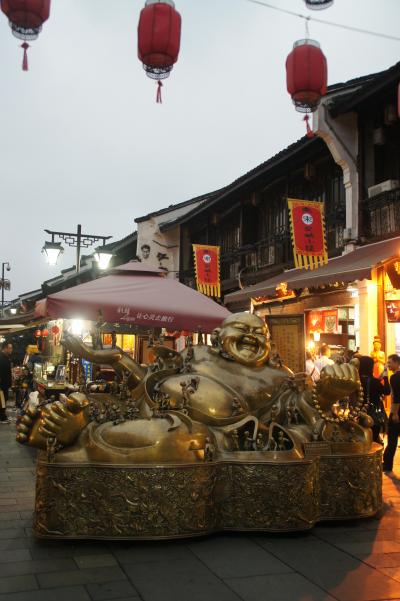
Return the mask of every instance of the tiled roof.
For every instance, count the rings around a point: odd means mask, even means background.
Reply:
[[[154,217],[159,216],[190,205],[195,203],[204,202],[212,198],[216,194],[221,191],[219,190],[213,192],[205,194],[177,204],[172,204],[167,207],[150,213],[144,216],[136,218],[135,221],[136,223],[140,223],[148,220]]]
[[[137,233],[136,231],[132,233],[121,239],[101,246],[101,249],[105,250],[114,251],[120,250],[120,249],[130,245],[132,243],[136,240],[137,240]]]
[[[343,84],[337,84],[328,88],[328,104],[330,112],[333,117],[351,110],[384,87],[398,81],[400,77],[400,61],[388,69],[380,72],[351,80]],[[333,92],[333,98],[329,99],[330,92]],[[343,91],[344,93],[337,93]]]
[[[304,136],[276,154],[263,163],[254,168],[238,178],[214,195],[206,205],[200,205],[184,215],[174,220],[164,222],[160,226],[160,231],[166,231],[174,227],[191,219],[191,218],[212,206],[229,194],[244,185],[249,183],[261,175],[263,175],[269,170],[296,154],[302,152],[307,148],[317,144],[324,144],[321,139],[316,137],[311,139]]]

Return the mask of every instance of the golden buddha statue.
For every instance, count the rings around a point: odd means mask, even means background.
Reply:
[[[373,358],[374,362],[373,372],[373,376],[378,379],[381,379],[385,366],[386,361],[386,357],[384,351],[382,351],[382,344],[381,340],[379,336],[374,336],[373,349],[370,356]]]
[[[293,487],[287,494],[277,515],[259,512],[252,519],[260,522],[260,529],[292,529],[307,527],[319,519],[313,479],[318,481],[316,458],[328,453],[330,462],[335,454],[375,457],[371,452],[371,419],[363,410],[362,390],[356,368],[350,364],[328,366],[322,371],[320,380],[315,384],[304,374],[295,375],[285,366],[270,359],[270,340],[267,325],[256,315],[241,313],[231,315],[212,333],[212,346],[190,344],[181,354],[161,345],[153,349],[157,360],[146,370],[120,350],[92,350],[75,337],[67,336],[63,344],[74,354],[94,362],[112,365],[124,377],[125,393],[118,396],[76,393],[49,404],[39,410],[30,408],[18,426],[17,440],[47,451],[39,457],[38,471],[36,532],[42,536],[51,536],[54,530],[61,536],[149,537],[187,535],[190,530],[190,514],[195,510],[193,533],[228,527],[246,529],[253,510],[228,508],[236,515],[228,517],[220,498],[235,497],[234,488],[246,481],[257,487],[262,485],[263,504],[279,483],[279,496],[286,486],[295,486],[289,470],[310,474],[299,478],[304,515],[315,509],[305,526],[293,504]],[[134,496],[141,509],[142,525],[112,526],[104,533],[87,518],[86,524],[72,527],[75,517],[64,497],[80,494],[74,486],[84,472],[95,491],[99,481],[124,477],[117,485],[125,489],[135,480]],[[156,495],[164,516],[160,495],[179,495],[179,504],[189,504],[191,508],[184,512],[185,527],[153,523],[146,508],[155,493],[153,488],[142,483],[151,477],[153,484],[161,487]],[[374,503],[368,495],[368,508],[361,511],[371,514],[378,510],[379,498],[375,490]],[[45,509],[50,497],[63,508],[56,512]],[[108,487],[101,494],[90,491],[113,505]],[[187,481],[183,487],[174,487],[183,473]],[[358,465],[353,476],[359,480],[362,468]],[[371,477],[362,482],[366,491],[371,485]],[[288,502],[291,508],[281,518],[280,513]],[[128,494],[122,513],[130,511]],[[235,472],[244,468],[248,471],[239,476]],[[283,470],[279,479],[273,469]],[[60,481],[54,482],[55,474],[59,474]],[[262,475],[254,482],[255,472]]]

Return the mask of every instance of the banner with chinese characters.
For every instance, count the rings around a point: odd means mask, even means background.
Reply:
[[[300,315],[272,316],[265,316],[271,335],[271,343],[276,349],[283,364],[286,365],[296,373],[304,372],[305,368],[305,331],[304,314]]]
[[[295,265],[297,268],[314,269],[324,265],[328,262],[325,233],[324,204],[319,202],[294,199],[288,198],[288,202],[291,224],[291,228],[293,247]]]
[[[220,246],[213,246],[193,244],[194,260],[195,265],[196,281],[198,291],[208,296],[219,297],[221,296],[220,289]]]

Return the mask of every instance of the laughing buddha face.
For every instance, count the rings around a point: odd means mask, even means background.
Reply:
[[[270,337],[267,325],[258,316],[248,313],[240,313],[231,315],[225,320],[216,332],[222,352],[239,363],[251,367],[261,366],[268,359],[270,351],[270,345],[269,341]]]

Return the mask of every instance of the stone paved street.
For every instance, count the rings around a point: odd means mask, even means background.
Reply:
[[[273,536],[218,535],[206,539],[167,543],[107,543],[99,542],[61,543],[37,542],[31,534],[31,521],[34,502],[34,452],[14,442],[14,425],[0,425],[0,601],[95,601],[99,600],[190,601],[369,601],[400,600],[400,464],[392,477],[384,476],[384,511],[381,518],[336,525],[323,525],[316,528],[311,533]]]

